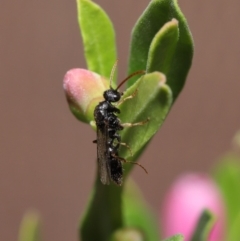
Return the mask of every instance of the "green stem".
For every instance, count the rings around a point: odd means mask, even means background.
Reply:
[[[115,230],[123,227],[122,208],[122,194],[123,188],[117,186],[113,184],[107,185],[103,185],[100,180],[99,175],[97,175],[94,191],[89,207],[87,211],[87,216],[85,216],[81,226],[80,233],[80,240],[85,241],[104,241],[109,240],[110,236]]]

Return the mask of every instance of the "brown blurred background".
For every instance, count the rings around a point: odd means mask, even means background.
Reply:
[[[38,209],[41,213],[43,221],[43,236],[45,241],[56,240],[60,241],[77,240],[77,226],[79,218],[86,206],[90,191],[93,184],[96,166],[96,147],[92,144],[95,134],[89,127],[77,121],[69,111],[62,88],[62,80],[66,71],[75,67],[86,67],[78,25],[75,1],[64,0],[18,1],[0,0],[0,113],[0,240],[16,240],[20,221],[25,211],[31,207]],[[188,77],[187,83],[162,128],[155,137],[140,160],[143,165],[148,169],[149,175],[145,175],[140,168],[135,168],[133,175],[142,189],[146,198],[155,210],[158,210],[164,192],[177,175],[185,171],[209,171],[219,156],[229,148],[234,134],[240,127],[240,77],[240,45],[239,16],[240,0],[198,1],[179,0],[180,6],[188,20],[195,42],[195,54],[192,68]],[[119,78],[125,78],[131,27],[150,1],[144,0],[112,1],[106,0],[96,0],[110,16],[116,28],[119,62]]]

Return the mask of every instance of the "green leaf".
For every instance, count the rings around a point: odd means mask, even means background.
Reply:
[[[178,5],[176,0],[152,0],[137,22],[132,33],[132,37],[129,61],[129,73],[132,73],[138,70],[142,70],[146,69],[150,47],[156,35],[163,26],[173,18],[177,20],[179,24],[179,38],[176,47],[172,44],[172,40],[168,47],[169,55],[172,56],[171,60],[167,60],[167,72],[162,68],[157,70],[166,74],[168,83],[173,93],[173,100],[175,100],[183,87],[189,70],[191,65],[193,54],[193,42],[191,34],[188,27],[187,22]],[[159,56],[159,62],[162,64],[167,53],[163,56]],[[127,83],[130,86],[135,82],[137,78],[136,77]],[[176,48],[173,55],[171,48]],[[157,59],[157,56],[153,57]]]
[[[124,93],[123,99],[133,94],[137,89],[137,92],[134,98],[125,101],[120,107],[121,112],[120,117],[122,123],[135,123],[147,120],[149,117],[149,122],[141,126],[127,127],[123,130],[121,135],[123,142],[129,145],[134,156],[132,156],[128,149],[124,147],[124,146],[120,148],[120,156],[131,162],[135,161],[145,146],[162,125],[170,109],[172,102],[172,94],[170,89],[165,83],[165,76],[159,72],[155,72],[150,74],[147,74],[142,77]],[[125,174],[132,168],[132,165],[126,163],[125,168]]]
[[[226,240],[229,241],[233,241],[240,240],[240,227],[239,229],[240,225],[240,212],[239,212],[236,217],[234,221],[232,223],[231,228],[230,226],[228,233],[227,231],[227,236]]]
[[[141,231],[145,239],[143,240],[155,241],[156,239],[156,241],[160,240],[159,235],[156,218],[151,211],[144,199],[140,191],[137,187],[135,183],[130,179],[126,183],[123,195],[123,208],[124,226],[129,227],[133,227]]]
[[[84,47],[85,56],[88,67],[88,69],[101,75],[109,78],[112,67],[116,60],[115,34],[112,24],[109,18],[103,10],[96,4],[89,0],[77,0],[78,14],[78,19],[81,33],[83,41]]]
[[[214,221],[214,217],[210,211],[206,210],[204,210],[199,219],[195,230],[193,235],[191,239],[191,241],[207,241],[208,239],[209,234],[213,226],[215,219]]]
[[[181,235],[175,235],[171,237],[164,240],[165,241],[184,241],[184,237]]]
[[[226,223],[231,227],[234,223],[240,211],[240,161],[240,157],[234,154],[230,153],[229,154],[222,158],[222,159],[214,171],[214,176],[217,183],[222,193],[226,206],[227,210],[228,220]]]
[[[166,76],[171,70],[171,63],[177,44],[179,38],[179,34],[178,21],[174,19],[169,22],[166,23],[157,33],[154,37],[151,43],[148,55],[147,66],[146,68],[148,73],[150,73],[154,71],[159,71],[165,74]]]
[[[25,214],[21,223],[19,234],[19,241],[40,241],[40,221],[39,214],[35,211],[30,211]]]

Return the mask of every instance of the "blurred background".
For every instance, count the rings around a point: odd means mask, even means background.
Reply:
[[[89,195],[94,181],[96,169],[96,147],[92,142],[96,135],[87,124],[79,123],[70,112],[63,92],[62,81],[66,71],[74,67],[86,68],[81,38],[77,22],[76,2],[67,0],[17,1],[0,0],[0,114],[0,240],[17,240],[19,225],[25,211],[31,207],[40,211],[42,218],[42,232],[45,241],[56,240],[60,241],[77,240],[77,228],[80,217],[86,207]],[[150,205],[157,213],[164,193],[177,175],[187,171],[210,171],[220,155],[230,148],[233,135],[240,127],[240,83],[239,79],[240,49],[239,13],[240,5],[239,0],[199,1],[179,0],[179,4],[187,19],[195,41],[195,53],[192,68],[189,74],[185,87],[172,109],[163,126],[154,138],[139,161],[147,168],[149,174],[145,175],[141,169],[136,167],[132,175],[137,181]],[[112,20],[116,30],[119,65],[119,80],[126,76],[127,63],[131,29],[139,16],[148,4],[148,0],[111,1],[107,0],[96,0],[106,11]]]

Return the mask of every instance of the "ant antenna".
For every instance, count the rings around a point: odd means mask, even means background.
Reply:
[[[116,62],[115,62],[111,71],[110,80],[110,88],[112,88],[112,82],[117,65],[118,61],[117,59]]]
[[[143,70],[142,70],[135,72],[130,75],[121,82],[116,89],[117,90],[128,80],[134,76],[139,74],[143,74],[147,73]]]

